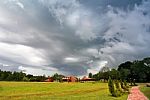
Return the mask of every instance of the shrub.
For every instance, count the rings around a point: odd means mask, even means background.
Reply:
[[[124,84],[126,88],[129,88],[129,86],[126,81],[127,80],[124,80]]]
[[[121,87],[120,83],[117,79],[115,82],[116,92],[115,90],[116,94],[116,97],[123,95],[123,91]]]
[[[121,87],[123,90],[124,84],[121,80],[120,85],[121,83]]]
[[[117,88],[115,88],[114,82],[111,78],[110,76],[108,82],[109,90],[112,96],[116,97],[121,96],[122,92],[121,94],[121,90],[120,92]],[[118,85],[117,85],[118,87],[120,86]],[[117,82],[117,84],[118,84],[118,83]]]
[[[122,92],[117,89],[115,91],[115,95],[113,96],[118,97],[122,95]]]
[[[129,92],[129,87],[125,79],[123,83],[121,80],[121,87],[125,92]]]
[[[114,95],[115,97],[115,89],[113,79],[112,81],[111,77],[109,77],[108,82],[108,84],[109,90],[113,97]]]
[[[125,79],[124,81],[124,85],[127,86],[127,83]]]
[[[29,82],[28,81],[30,80],[26,77],[23,77],[23,81]]]
[[[116,79],[115,85],[117,90],[121,92],[119,93],[123,93],[123,91],[121,87],[120,82],[117,80]]]

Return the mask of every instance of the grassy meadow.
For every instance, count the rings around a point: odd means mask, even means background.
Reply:
[[[86,83],[59,83],[37,82],[0,82],[0,100],[126,100],[127,98],[127,94],[117,98],[113,97],[109,94],[107,83],[94,82]]]
[[[141,92],[143,92],[145,96],[149,99],[150,99],[150,87],[146,87],[145,83],[144,85],[141,85],[140,88]]]

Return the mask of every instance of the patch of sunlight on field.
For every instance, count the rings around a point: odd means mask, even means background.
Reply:
[[[37,82],[0,82],[0,100],[21,100],[125,100],[127,99],[127,95],[117,98],[110,96],[108,89],[107,83],[94,82],[86,83],[55,83]]]

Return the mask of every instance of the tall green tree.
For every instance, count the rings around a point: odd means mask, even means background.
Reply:
[[[112,69],[109,73],[110,77],[113,79],[118,79],[116,80],[120,79],[120,72],[118,70],[114,69]]]
[[[113,97],[114,96],[117,95],[115,93],[115,89],[113,79],[112,81],[111,77],[109,77],[108,82],[109,91]]]
[[[92,72],[91,74],[90,72],[88,77],[91,78],[93,77]]]

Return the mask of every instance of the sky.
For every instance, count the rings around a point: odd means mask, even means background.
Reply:
[[[55,73],[66,75],[73,75],[80,76],[87,75],[90,71],[94,74],[100,71],[102,67],[116,68],[119,64],[129,60],[141,59],[150,56],[150,0],[0,0],[0,69],[10,71],[22,71],[28,74],[39,75],[52,75]]]

